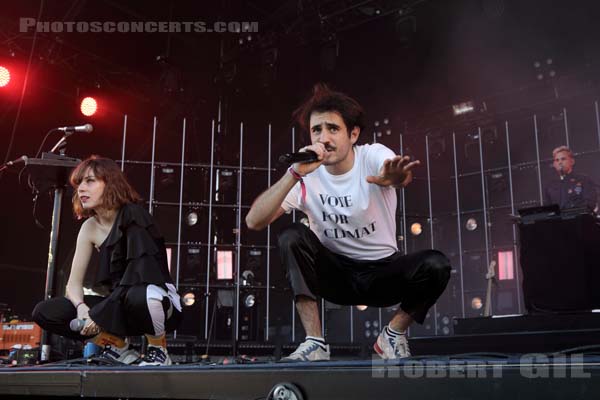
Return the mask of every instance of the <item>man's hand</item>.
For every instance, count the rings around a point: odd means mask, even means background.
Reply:
[[[299,152],[304,152],[310,150],[316,153],[319,160],[314,162],[308,163],[295,163],[292,167],[296,172],[302,176],[304,176],[312,172],[318,168],[321,164],[326,152],[325,144],[320,143],[316,143],[305,147],[299,150]]]
[[[412,169],[420,164],[420,161],[416,160],[411,162],[409,156],[395,156],[394,158],[385,160],[378,176],[367,176],[367,182],[376,184],[380,186],[406,187],[412,180]]]

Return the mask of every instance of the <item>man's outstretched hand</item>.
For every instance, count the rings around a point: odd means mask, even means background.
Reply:
[[[406,187],[412,180],[412,169],[420,164],[420,160],[410,161],[410,156],[395,156],[394,158],[385,160],[378,176],[367,176],[367,182],[376,184],[380,186]]]

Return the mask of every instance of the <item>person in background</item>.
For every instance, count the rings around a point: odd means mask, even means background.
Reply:
[[[545,185],[544,198],[544,204],[555,204],[559,205],[560,209],[575,208],[586,208],[590,210],[598,211],[598,189],[596,184],[588,176],[574,172],[575,159],[571,150],[565,146],[559,146],[553,150],[553,166],[556,172],[556,176]]]

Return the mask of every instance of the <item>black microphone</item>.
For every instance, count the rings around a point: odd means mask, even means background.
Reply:
[[[74,133],[89,133],[93,131],[93,127],[92,125],[88,123],[88,124],[76,126],[69,126],[56,128],[56,130],[60,131],[65,132],[66,135],[70,135]]]
[[[69,326],[70,329],[75,332],[80,332],[84,327],[87,321],[84,319],[77,319],[77,318],[70,321]]]
[[[318,161],[318,156],[314,151],[309,150],[302,152],[289,153],[279,156],[279,162],[282,163],[292,164],[295,163],[309,163],[313,162]]]
[[[560,180],[564,180],[565,175],[564,174],[564,170],[562,164],[559,168],[559,170]]]

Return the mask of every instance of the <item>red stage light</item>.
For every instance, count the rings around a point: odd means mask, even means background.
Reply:
[[[0,87],[5,87],[10,81],[11,75],[10,77],[10,72],[6,67],[2,66],[0,66]]]
[[[98,105],[96,100],[92,97],[85,97],[81,102],[81,104],[80,108],[83,115],[87,116],[91,116],[95,114],[98,108]]]

